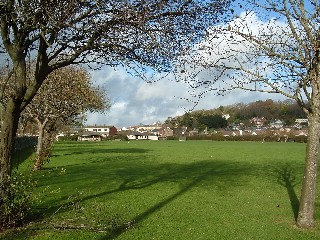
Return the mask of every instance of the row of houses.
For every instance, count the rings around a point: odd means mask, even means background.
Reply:
[[[84,141],[99,141],[104,138],[117,135],[125,136],[128,140],[158,140],[162,138],[166,138],[174,135],[183,136],[190,136],[199,134],[198,129],[188,129],[185,127],[180,128],[178,131],[169,127],[162,126],[161,124],[156,124],[152,125],[140,126],[125,128],[117,129],[115,126],[99,125],[86,126],[83,131],[77,140]],[[265,118],[253,118],[252,121],[255,125],[253,128],[241,129],[239,125],[226,130],[221,130],[218,132],[224,136],[234,136],[257,135],[267,134],[282,135],[306,136],[308,131],[305,129],[301,129],[301,124],[307,124],[307,119],[296,119],[296,125],[292,127],[285,127],[282,121],[278,120],[272,121],[268,127],[263,127],[265,123]],[[207,128],[202,134],[208,134]]]
[[[233,136],[245,136],[252,135],[250,136],[264,135],[268,135],[273,136],[271,135],[278,136],[306,136],[309,134],[308,133],[307,129],[303,129],[285,128],[281,128],[277,129],[259,129],[253,130],[249,129],[243,130],[222,130],[221,129],[220,134],[226,137]]]
[[[127,129],[118,129],[114,126],[98,125],[92,126],[86,126],[78,138],[78,140],[83,141],[99,141],[104,138],[113,136],[118,135],[126,136],[130,140],[157,140],[161,137],[173,136],[173,131],[169,128],[155,127],[149,126],[141,127],[141,126],[133,128]]]
[[[284,127],[285,126],[284,122],[278,119],[277,119],[270,121],[267,125],[267,119],[263,117],[253,117],[250,121],[252,125],[256,127],[257,128],[267,127],[269,129],[279,129]],[[300,129],[304,127],[308,124],[308,119],[304,119],[300,118],[302,119],[296,119],[295,122],[294,126],[291,127],[295,128],[300,128]]]

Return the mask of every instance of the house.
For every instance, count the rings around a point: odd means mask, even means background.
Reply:
[[[130,140],[158,140],[158,136],[154,135],[150,133],[148,133],[142,132],[144,133],[138,132],[131,132],[127,133],[127,138]]]
[[[251,123],[256,126],[259,127],[264,126],[266,122],[266,119],[264,117],[258,118],[260,117],[255,117],[251,119]]]
[[[84,132],[95,132],[100,133],[101,136],[104,137],[117,135],[117,128],[113,127],[115,126],[98,125],[94,125],[92,126],[88,126],[84,127]]]
[[[78,138],[78,141],[101,141],[102,137],[100,133],[93,131],[87,131],[83,132]]]
[[[300,129],[304,128],[304,127],[308,126],[308,119],[296,119],[295,122],[296,124],[294,126],[295,128]]]
[[[189,136],[193,136],[198,135],[198,131],[199,133],[198,129],[194,129],[190,131],[189,132]]]
[[[296,132],[295,135],[296,136],[308,136],[308,130],[300,130]]]
[[[308,123],[308,119],[296,119],[295,122],[300,124],[304,124],[307,125]]]
[[[271,122],[270,123],[270,128],[272,128],[279,129],[283,127],[283,122],[280,120],[275,120]]]
[[[160,134],[162,137],[166,137],[173,136],[174,134],[173,130],[169,127],[165,127],[167,128],[162,128],[160,132]]]

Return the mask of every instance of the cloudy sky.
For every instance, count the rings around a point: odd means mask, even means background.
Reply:
[[[175,82],[173,78],[163,79],[155,83],[150,84],[146,84],[142,79],[136,78],[128,74],[122,68],[116,71],[112,68],[107,67],[101,70],[93,72],[92,76],[95,83],[107,89],[107,93],[111,101],[111,109],[104,114],[89,113],[87,124],[99,124],[114,125],[119,128],[143,124],[151,124],[157,121],[163,122],[169,117],[181,115],[194,106],[194,104],[184,99],[191,99],[188,87],[185,83]],[[230,93],[225,96],[216,96],[212,93],[208,93],[204,99],[203,97],[195,109],[210,109],[235,103],[244,102],[244,103],[276,97],[269,94],[256,93],[250,92],[239,91]]]
[[[193,103],[183,99],[197,100],[191,98],[187,84],[175,81],[174,77],[168,77],[152,84],[148,84],[141,79],[130,75],[122,68],[116,69],[110,67],[106,67],[100,70],[92,72],[92,78],[94,83],[103,87],[107,90],[107,94],[111,101],[111,109],[104,114],[89,113],[88,116],[87,124],[100,124],[113,125],[119,128],[143,124],[151,124],[157,121],[164,122],[168,117],[172,117],[184,114],[188,110],[194,107]],[[259,93],[240,91],[235,91],[224,96],[217,96],[212,92],[207,93],[201,100],[195,109],[210,109],[237,103],[246,103],[259,100],[264,100],[269,98],[274,99],[279,99],[281,95],[272,95],[263,93]],[[251,28],[257,27],[254,23]]]

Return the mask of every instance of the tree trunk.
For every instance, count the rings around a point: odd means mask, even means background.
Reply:
[[[44,159],[43,155],[43,151],[45,139],[45,128],[48,121],[47,119],[42,123],[41,121],[37,119],[38,124],[38,128],[39,132],[38,139],[37,147],[36,156],[33,168],[33,170],[39,170],[42,168]]]
[[[308,131],[308,139],[306,151],[306,156],[304,174],[301,193],[300,202],[299,212],[297,220],[297,226],[301,228],[311,228],[315,226],[314,220],[315,200],[316,196],[317,168],[318,158],[319,136],[320,127],[319,120],[319,114],[310,113],[308,118],[309,122]],[[316,112],[319,112],[320,109],[317,109]]]
[[[0,205],[3,204],[1,200],[9,197],[10,191],[10,179],[12,168],[12,155],[14,148],[14,143],[16,135],[20,113],[19,109],[20,105],[16,102],[10,99],[5,109],[3,106],[1,109],[1,121],[0,144]]]

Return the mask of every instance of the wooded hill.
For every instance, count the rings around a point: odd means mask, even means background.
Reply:
[[[192,129],[196,128],[200,130],[206,128],[212,129],[219,128],[223,128],[235,124],[243,123],[247,127],[254,125],[251,120],[255,117],[261,118],[265,118],[267,124],[274,120],[280,120],[287,126],[292,126],[297,118],[306,118],[306,115],[300,107],[293,100],[277,101],[269,99],[264,101],[258,101],[245,104],[244,102],[226,106],[221,106],[215,109],[207,110],[199,110],[188,112],[181,116],[173,117],[169,117],[165,122],[165,124],[177,127],[185,126]]]

